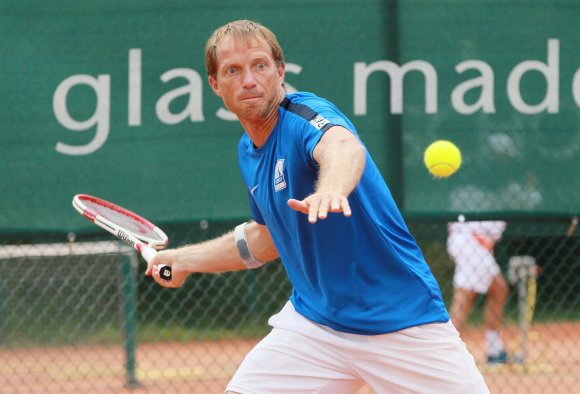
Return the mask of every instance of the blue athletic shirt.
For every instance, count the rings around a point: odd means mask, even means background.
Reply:
[[[279,106],[279,121],[263,146],[257,149],[245,132],[238,145],[239,163],[243,179],[249,190],[252,216],[256,222],[267,226],[283,263],[293,288],[290,300],[297,311],[308,319],[341,332],[368,335],[383,334],[422,324],[448,321],[449,317],[438,286],[415,240],[409,231],[377,167],[367,152],[365,168],[359,183],[348,198],[352,213],[349,218],[340,213],[329,213],[328,217],[314,224],[308,223],[308,215],[292,210],[286,202],[291,198],[302,200],[313,193],[319,168],[313,157],[313,151],[325,131],[338,124],[358,136],[355,126],[331,103],[311,93],[302,92],[287,95]]]

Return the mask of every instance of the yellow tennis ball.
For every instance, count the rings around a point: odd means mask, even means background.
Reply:
[[[462,160],[460,151],[456,145],[449,141],[443,140],[438,140],[428,146],[424,153],[424,162],[430,173],[436,177],[447,177],[453,174],[459,169]]]

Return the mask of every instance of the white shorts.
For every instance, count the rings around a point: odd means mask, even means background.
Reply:
[[[482,294],[486,293],[491,285],[495,276],[501,273],[500,268],[497,263],[494,256],[486,247],[482,246],[474,236],[465,232],[456,232],[450,234],[447,241],[447,251],[456,264],[453,282],[454,287],[466,289]]]
[[[227,391],[245,394],[321,393],[336,394],[356,393],[366,382],[376,393],[447,393],[490,393],[471,355],[451,322],[422,325],[392,333],[373,336],[358,335],[339,332],[312,322],[296,312],[289,301],[280,313],[271,317],[269,323],[274,328],[245,358],[228,386]]]

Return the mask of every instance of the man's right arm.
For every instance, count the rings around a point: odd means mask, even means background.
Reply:
[[[161,251],[149,263],[145,274],[153,276],[156,282],[165,287],[180,287],[189,274],[199,272],[207,273],[211,272],[215,273],[248,269],[236,244],[234,231],[231,231],[217,238],[197,244],[189,245],[183,247]],[[272,261],[279,256],[266,226],[251,221],[245,227],[248,248],[254,257],[264,262]],[[159,278],[158,267],[161,263],[172,267],[172,279],[168,281]]]

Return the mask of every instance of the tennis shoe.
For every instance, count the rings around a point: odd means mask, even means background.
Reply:
[[[509,359],[508,353],[506,351],[502,350],[498,355],[492,356],[488,356],[487,359],[487,363],[490,364],[504,364],[508,363]]]

